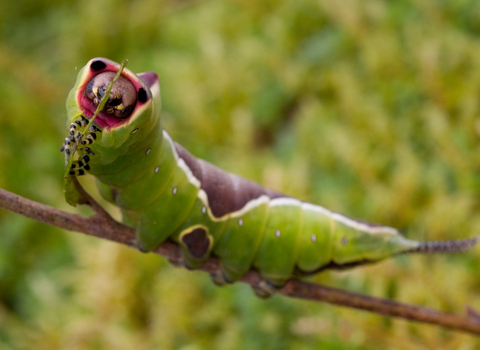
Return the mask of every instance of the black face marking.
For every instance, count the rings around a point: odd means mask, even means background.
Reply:
[[[142,103],[145,103],[147,100],[147,94],[145,90],[146,89],[141,88],[140,90],[139,88],[138,95],[138,101]]]
[[[209,252],[210,244],[210,240],[205,229],[203,228],[196,228],[188,233],[184,234],[181,238],[182,243],[186,246],[190,254],[195,258],[199,259],[204,257]]]
[[[106,64],[102,61],[94,61],[94,63],[93,61],[90,67],[91,69],[92,70],[96,72],[102,70],[106,68]]]

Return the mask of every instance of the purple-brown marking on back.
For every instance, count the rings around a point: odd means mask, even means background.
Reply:
[[[243,178],[237,175],[229,173],[201,159],[196,158],[181,146],[175,142],[175,148],[179,157],[183,160],[190,169],[195,177],[200,181],[202,189],[206,192],[210,208],[215,217],[220,217],[232,212],[240,210],[250,201],[258,198],[263,195],[267,195],[270,199],[288,197],[284,194],[267,189],[252,181]]]
[[[204,257],[208,253],[210,245],[210,240],[205,229],[203,228],[197,228],[186,234],[181,237],[181,241],[185,244],[188,250],[193,257],[199,259]]]
[[[137,76],[144,81],[146,85],[150,88],[152,88],[153,85],[158,82],[158,75],[154,72],[145,72],[143,73],[139,73]]]

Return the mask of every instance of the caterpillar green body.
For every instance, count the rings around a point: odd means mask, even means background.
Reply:
[[[127,69],[123,70],[109,92],[107,87],[121,68],[119,64],[103,58],[94,58],[80,71],[76,82],[67,99],[67,110],[70,135],[62,148],[70,161],[66,173],[67,178],[87,172],[95,176],[101,195],[121,209],[124,222],[137,230],[137,246],[144,251],[150,251],[169,238],[180,245],[185,263],[189,268],[198,268],[212,254],[220,259],[222,272],[219,277],[222,282],[235,282],[251,268],[256,269],[270,286],[280,287],[292,276],[308,275],[330,268],[344,268],[378,261],[393,255],[408,252],[451,252],[464,250],[476,243],[477,238],[442,242],[418,242],[406,239],[394,228],[366,223],[264,188],[255,183],[224,171],[192,155],[172,140],[162,126],[160,115],[160,90],[157,74],[150,72],[136,75]],[[91,121],[96,109],[107,93],[105,107]],[[76,201],[67,185],[66,191],[67,201],[74,205]],[[72,150],[71,144],[79,146]]]

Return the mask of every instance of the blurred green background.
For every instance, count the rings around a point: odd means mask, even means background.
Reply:
[[[247,0],[153,1],[86,0],[66,2],[51,0],[0,1],[0,187],[37,201],[72,212],[89,215],[88,209],[68,207],[62,193],[63,156],[58,152],[67,131],[64,102],[80,68],[92,57],[103,56],[118,61],[129,58],[128,68],[137,72],[152,70],[159,74],[162,89],[164,125],[173,138],[199,157],[267,186],[353,217],[398,227],[410,238],[424,240],[465,238],[480,234],[480,152],[480,3],[475,1],[300,0],[270,1]],[[217,289],[206,274],[174,268],[159,256],[143,254],[119,245],[56,229],[5,211],[0,211],[0,349],[262,349],[478,349],[477,340],[472,336],[353,310],[277,296],[265,301],[256,298],[247,285],[239,284]],[[313,281],[350,290],[459,313],[468,305],[480,309],[479,249],[455,256],[406,256],[347,272],[319,274]],[[94,192],[88,177],[85,184]]]

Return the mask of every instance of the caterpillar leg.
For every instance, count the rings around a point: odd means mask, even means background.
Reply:
[[[95,126],[93,125],[91,125],[88,130],[87,132],[88,132],[83,138],[81,142],[82,145],[89,145],[95,142],[95,141],[97,137],[96,132],[101,132],[101,130]]]
[[[88,121],[84,116],[80,116],[77,120],[72,123],[71,124],[69,130],[70,135],[74,135],[77,130],[77,132],[81,130],[79,130],[77,129],[82,129],[88,125]]]
[[[176,267],[182,267],[187,268],[183,260],[184,259],[180,259],[180,261],[176,261],[171,259],[169,259],[170,264]],[[139,246],[137,246],[135,247],[139,248]]]
[[[96,155],[95,154],[89,147],[84,147],[86,148],[80,148],[80,150],[84,150],[86,154],[92,155]]]
[[[217,285],[220,286],[233,283],[239,280],[244,274],[245,273],[240,273],[233,271],[230,269],[226,267],[224,263],[221,263],[221,266],[219,270],[214,273],[211,274],[212,281]]]
[[[76,140],[74,136],[68,136],[70,137],[65,138],[64,144],[62,146],[60,150],[60,152],[64,152],[67,154],[65,155],[70,155],[71,153],[72,146],[76,143]]]
[[[268,298],[274,294],[284,286],[277,286],[265,280],[261,280],[258,284],[252,287],[252,289],[257,296],[264,299]],[[228,279],[222,269],[220,269],[210,274],[213,283],[218,286],[224,286],[231,283],[235,282]]]
[[[265,280],[262,280],[258,285],[254,286],[252,286],[252,288],[255,294],[259,297],[263,299],[269,298],[270,297],[283,287],[284,286],[276,286],[272,284]]]
[[[234,282],[229,280],[228,280],[222,271],[221,269],[211,273],[210,276],[212,280],[213,283],[218,286],[223,286]]]
[[[93,143],[96,138],[96,132],[101,132],[100,129],[93,125],[88,128],[86,136],[82,136],[85,132],[85,128],[88,124],[88,120],[82,115],[76,120],[70,124],[69,132],[70,136],[66,138],[59,152],[65,152],[68,157],[71,153],[71,150],[74,144],[77,144],[82,137],[86,139],[81,142],[84,145]]]
[[[71,175],[84,175],[86,170],[90,170],[90,166],[88,164],[90,157],[85,153],[80,156],[80,158],[72,163],[69,173]]]

